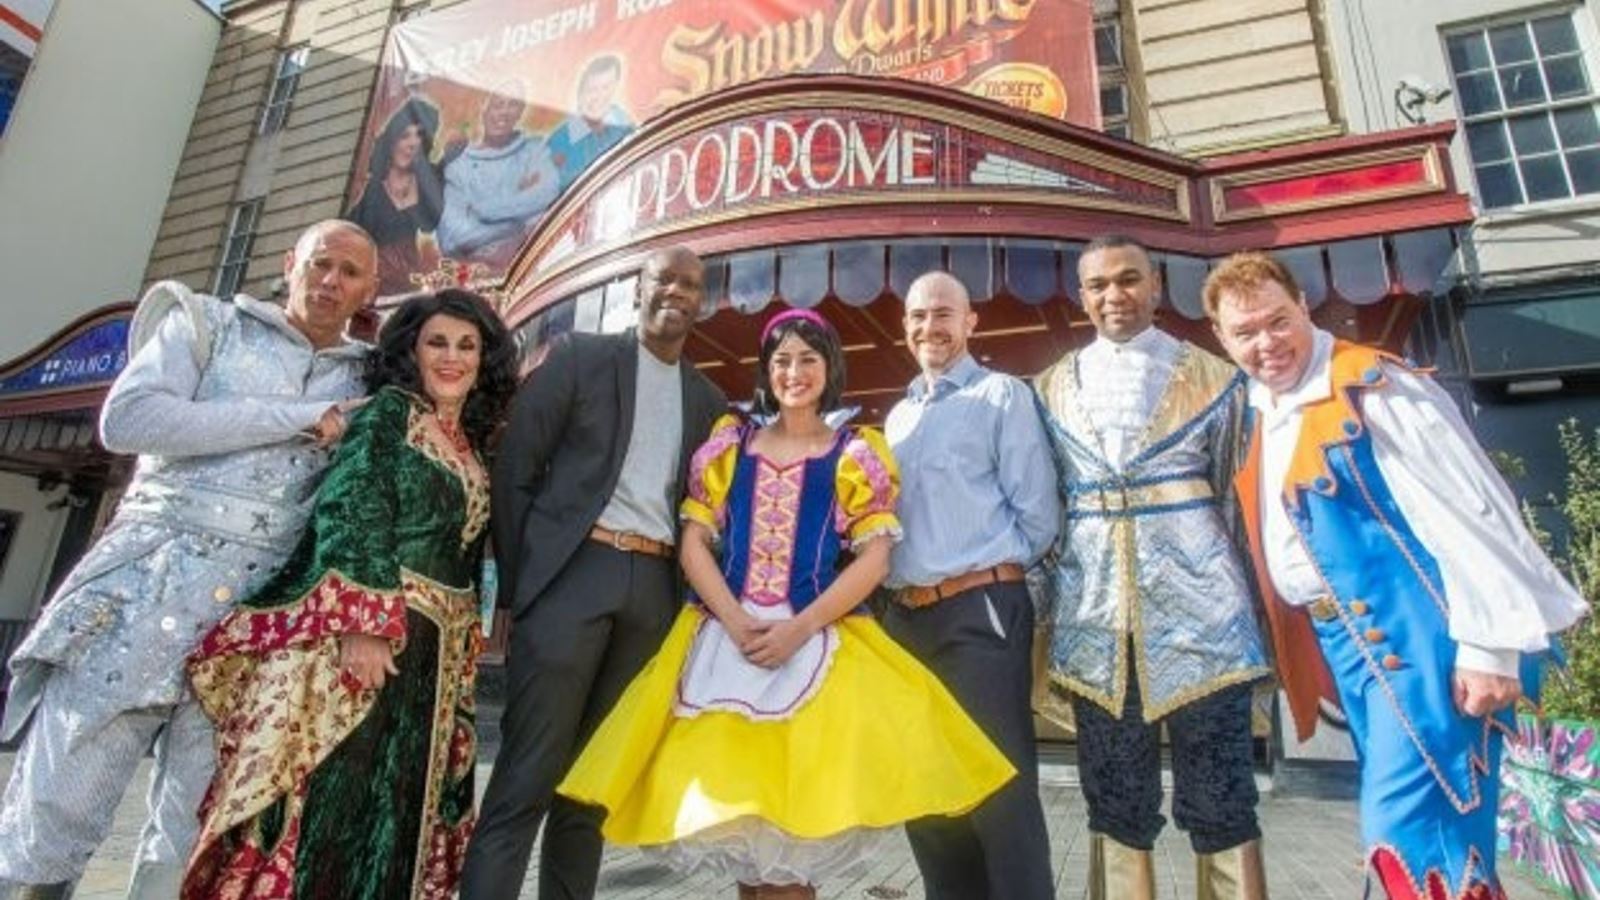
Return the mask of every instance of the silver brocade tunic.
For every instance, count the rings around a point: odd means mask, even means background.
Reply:
[[[1082,410],[1075,352],[1036,378],[1036,389],[1050,415],[1050,437],[1059,465],[1067,515],[1046,578],[1054,608],[1049,663],[1051,681],[1121,716],[1124,706],[1130,644],[1134,653],[1145,719],[1151,721],[1223,687],[1268,675],[1251,593],[1234,534],[1230,486],[1239,447],[1244,397],[1241,378],[1232,366],[1192,345],[1184,345],[1145,429],[1119,466],[1107,461],[1093,421]]]
[[[361,371],[368,345],[352,341],[319,352],[287,322],[282,308],[242,295],[229,302],[191,294],[178,285],[152,287],[134,316],[129,364],[106,397],[101,422],[102,441],[110,451],[140,454],[134,478],[105,533],[72,570],[10,662],[14,680],[0,735],[10,738],[21,728],[51,678],[63,679],[73,741],[85,738],[123,711],[175,704],[186,697],[185,658],[207,631],[240,599],[254,591],[283,563],[299,536],[329,454],[315,447],[305,433],[333,403],[362,395]]]

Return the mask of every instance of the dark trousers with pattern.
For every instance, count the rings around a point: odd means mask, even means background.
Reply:
[[[1161,725],[1165,724],[1170,741],[1174,785],[1172,810],[1176,824],[1188,834],[1194,851],[1210,855],[1261,837],[1256,811],[1258,793],[1254,780],[1251,727],[1251,684],[1233,685],[1180,707],[1153,724],[1144,721],[1139,683],[1130,652],[1128,685],[1122,717],[1114,717],[1096,703],[1074,696],[1079,776],[1089,811],[1089,828],[1131,848],[1150,850],[1166,821],[1160,812],[1162,797],[1160,754]]]
[[[1031,703],[1031,648],[1034,626],[1033,605],[1022,582],[974,588],[928,607],[909,609],[891,603],[884,616],[885,630],[933,671],[1019,774],[967,816],[926,818],[907,825],[907,835],[923,878],[927,900],[1049,900],[1054,897],[1047,830],[1038,788],[1036,740]]]
[[[538,829],[543,822],[539,895],[542,900],[587,900],[595,895],[603,844],[599,829],[604,811],[555,795],[555,790],[587,740],[646,661],[656,653],[678,610],[673,560],[623,552],[587,539],[555,580],[513,624],[507,655],[507,703],[502,719],[502,741],[465,862],[460,895],[464,900],[514,900],[519,896]]]

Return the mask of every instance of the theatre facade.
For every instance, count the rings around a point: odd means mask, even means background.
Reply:
[[[552,206],[513,262],[500,290],[503,313],[533,360],[552,337],[567,329],[613,330],[633,323],[635,282],[642,258],[657,247],[685,243],[707,260],[707,297],[688,353],[732,397],[750,396],[758,332],[765,317],[787,306],[819,309],[838,326],[848,350],[849,400],[880,420],[916,373],[902,340],[900,299],[917,274],[946,269],[966,284],[980,313],[972,351],[991,367],[1027,377],[1094,333],[1078,299],[1076,262],[1085,240],[1111,231],[1136,237],[1152,249],[1164,280],[1158,326],[1216,349],[1198,299],[1209,266],[1241,249],[1271,249],[1295,271],[1319,324],[1342,336],[1399,351],[1417,351],[1428,337],[1419,326],[1457,251],[1457,229],[1472,220],[1469,198],[1458,190],[1448,164],[1449,124],[1318,141],[1196,161],[938,87],[841,75],[792,77],[749,84],[677,107],[647,123],[592,168]]]

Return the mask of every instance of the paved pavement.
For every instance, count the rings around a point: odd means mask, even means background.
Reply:
[[[1353,900],[1363,895],[1355,806],[1351,801],[1272,797],[1269,793],[1260,807],[1266,839],[1270,893],[1274,900]],[[601,900],[721,900],[736,897],[732,886],[716,878],[682,879],[630,849],[614,848],[607,851],[600,884]],[[1069,766],[1047,766],[1043,774],[1047,783],[1042,790],[1051,831],[1059,898],[1084,898],[1088,846],[1084,807]],[[78,900],[114,900],[122,897],[142,812],[148,761],[117,810],[113,835],[94,858],[78,892]],[[856,879],[825,884],[820,897],[843,900],[920,900],[924,892],[905,840],[897,833],[868,870]],[[1192,898],[1194,890],[1193,855],[1181,834],[1168,827],[1157,847],[1157,872],[1161,898]],[[1508,894],[1520,900],[1555,897],[1508,870],[1504,872]],[[537,873],[529,873],[521,897],[537,897]],[[12,753],[0,754],[0,776],[10,771]],[[487,781],[488,765],[479,765],[479,788]]]

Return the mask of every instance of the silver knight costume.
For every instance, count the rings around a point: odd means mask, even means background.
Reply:
[[[1109,423],[1097,422],[1080,395],[1080,353],[1069,354],[1037,378],[1037,389],[1050,415],[1052,446],[1058,457],[1068,510],[1051,573],[1055,611],[1049,670],[1053,682],[1119,715],[1123,707],[1131,645],[1146,721],[1155,721],[1178,707],[1230,685],[1268,675],[1247,578],[1232,539],[1231,505],[1225,502],[1238,447],[1243,404],[1242,377],[1230,364],[1152,328],[1138,338],[1172,342],[1172,370],[1138,436],[1111,461],[1103,444]]]
[[[0,734],[12,739],[30,717],[34,720],[7,785],[0,815],[0,897],[6,884],[71,885],[109,830],[113,809],[158,730],[156,762],[132,895],[172,897],[197,827],[195,813],[212,772],[211,729],[186,689],[183,660],[204,634],[241,598],[253,592],[286,558],[302,528],[328,453],[314,446],[308,432],[332,404],[360,395],[365,344],[352,341],[319,352],[288,322],[282,308],[241,295],[229,302],[193,294],[178,284],[152,287],[134,316],[129,363],[104,402],[101,439],[110,451],[139,454],[136,473],[110,525],[62,584],[10,662],[14,679]]]

